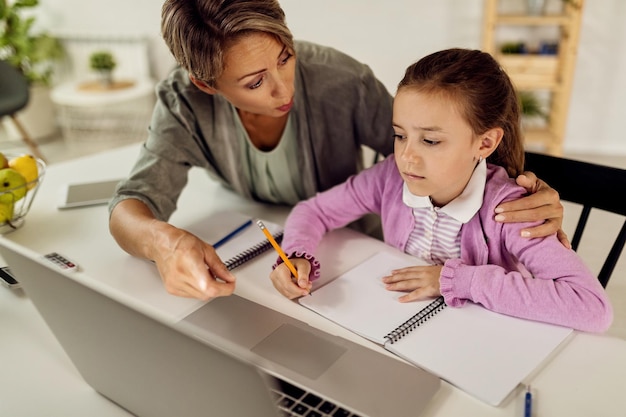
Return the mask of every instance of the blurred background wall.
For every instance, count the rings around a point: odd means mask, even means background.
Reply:
[[[295,37],[335,47],[368,64],[392,93],[407,66],[425,54],[449,47],[481,48],[483,0],[281,0],[288,23]],[[626,8],[625,0],[587,0],[585,6],[575,76],[564,147],[565,152],[576,153],[626,155],[626,144],[622,123],[626,117]],[[161,79],[175,63],[160,38],[160,16],[161,0],[40,0],[38,25],[43,29],[59,33],[140,35],[148,37],[150,48],[150,68],[154,78]]]

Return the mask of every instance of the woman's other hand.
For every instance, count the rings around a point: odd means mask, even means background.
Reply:
[[[533,172],[527,171],[516,178],[517,184],[525,188],[530,195],[519,199],[503,203],[496,208],[495,220],[501,222],[508,223],[534,221],[544,221],[541,225],[531,228],[522,230],[522,236],[530,238],[547,236],[556,233],[558,238],[565,247],[572,248],[567,236],[562,229],[563,209],[558,192],[536,176]]]

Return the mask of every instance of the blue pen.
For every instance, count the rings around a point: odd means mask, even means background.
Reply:
[[[213,245],[214,249],[216,249],[220,246],[221,246],[238,234],[253,224],[252,219],[250,219],[229,233],[214,244]]]
[[[524,417],[531,417],[532,415],[532,395],[530,386],[527,386],[525,397]]]

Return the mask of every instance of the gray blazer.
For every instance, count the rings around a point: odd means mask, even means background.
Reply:
[[[296,44],[296,67],[294,104],[292,110],[297,117],[298,165],[302,167],[302,179],[307,197],[342,182],[361,169],[361,145],[365,145],[387,156],[393,151],[392,108],[392,97],[382,83],[377,80],[369,67],[334,49],[298,40]],[[134,198],[143,201],[158,219],[167,220],[176,208],[177,201],[187,182],[187,172],[192,167],[202,167],[215,179],[245,197],[252,199],[252,195],[242,182],[244,177],[240,169],[240,151],[236,133],[234,116],[229,103],[222,96],[205,94],[191,83],[185,70],[177,68],[156,87],[157,99],[149,129],[149,135],[128,178],[121,182],[109,206],[109,211],[123,199]]]

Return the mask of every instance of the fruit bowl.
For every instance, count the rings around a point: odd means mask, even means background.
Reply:
[[[8,153],[0,153],[0,163],[4,159],[5,165],[0,170],[0,234],[4,234],[16,230],[24,224],[25,218],[32,204],[39,187],[43,180],[46,168],[46,164],[40,159],[26,154],[16,155],[12,155]],[[8,161],[16,161],[19,157],[26,158],[31,158],[35,160],[25,164],[18,162],[11,166],[7,167]]]

